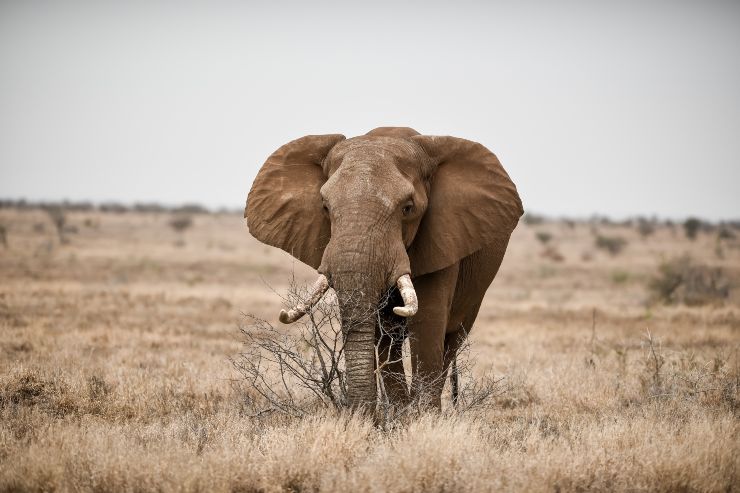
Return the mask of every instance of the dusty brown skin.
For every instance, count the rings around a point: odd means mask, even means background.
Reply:
[[[262,242],[281,248],[325,275],[338,294],[346,338],[345,348],[350,406],[372,406],[377,398],[374,346],[379,336],[375,321],[354,322],[365,309],[375,307],[389,290],[397,306],[405,304],[394,287],[402,275],[410,274],[418,300],[418,312],[407,320],[414,383],[435,381],[429,392],[430,405],[439,406],[444,374],[454,358],[455,352],[475,321],[483,296],[498,271],[510,236],[524,210],[515,187],[494,154],[480,144],[455,137],[420,136],[414,129],[401,127],[380,127],[363,136],[347,139],[341,135],[306,136],[284,145],[269,157],[258,174],[249,193],[245,215],[251,234]],[[390,383],[389,394],[399,400],[409,396],[402,378],[386,378]],[[401,342],[380,341],[383,352],[400,361]],[[388,377],[404,373],[401,361],[383,368]],[[389,310],[382,311],[385,317],[398,317]],[[284,313],[281,320],[294,320]],[[353,303],[346,301],[351,292]]]

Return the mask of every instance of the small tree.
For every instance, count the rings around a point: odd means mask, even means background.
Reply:
[[[718,233],[718,240],[732,240],[736,238],[736,234],[728,227],[726,225],[722,225],[719,230]]]
[[[274,413],[299,417],[311,413],[317,408],[343,409],[347,404],[347,386],[345,368],[344,339],[345,333],[343,328],[338,304],[327,294],[289,331],[280,330],[267,321],[251,315],[246,315],[247,323],[240,327],[243,345],[242,351],[230,359],[234,367],[241,375],[240,386],[244,396],[246,407],[257,417]],[[370,307],[358,316],[363,319],[367,317],[377,321],[380,336],[375,345],[375,369],[377,401],[374,413],[376,424],[386,429],[405,417],[414,416],[425,409],[427,392],[438,385],[445,375],[441,375],[434,381],[417,380],[407,389],[412,397],[407,403],[393,403],[386,390],[391,381],[407,385],[405,374],[397,375],[382,370],[385,366],[399,361],[392,359],[391,351],[382,351],[380,339],[406,337],[405,321],[386,317],[383,311],[390,299],[387,295],[377,307]],[[457,352],[456,363],[451,371],[459,377],[450,382],[453,388],[454,412],[468,412],[486,407],[507,389],[500,386],[501,380],[486,376],[479,380],[473,379],[470,367],[469,345],[466,339]],[[293,283],[285,301],[292,305],[308,300],[308,288]],[[354,293],[343,293],[344,302],[353,303]]]
[[[534,226],[542,224],[545,222],[545,218],[543,216],[529,212],[526,212],[523,217],[522,220],[523,223],[530,226]]]
[[[184,232],[188,229],[193,226],[193,221],[192,217],[188,214],[179,213],[175,215],[170,219],[169,224],[172,229],[177,233],[178,237],[174,245],[178,247],[183,247],[185,244],[184,236]]]
[[[698,233],[701,228],[702,224],[701,220],[692,217],[686,220],[683,225],[686,237],[692,240],[696,239]]]
[[[655,231],[655,227],[654,222],[644,218],[639,218],[637,224],[637,228],[638,232],[643,239],[648,237],[652,235]]]
[[[178,233],[182,233],[193,225],[193,221],[191,216],[186,214],[178,214],[170,219],[169,224],[172,229]]]
[[[538,231],[536,234],[537,239],[544,245],[545,245],[550,242],[552,238],[552,234],[546,231]]]
[[[655,299],[667,304],[676,303],[682,303],[688,305],[698,305],[722,301],[728,298],[730,293],[730,282],[721,268],[713,268],[696,263],[688,256],[682,256],[662,263],[658,268],[658,272],[650,281],[648,286]]]
[[[66,224],[66,216],[65,212],[63,208],[59,206],[48,206],[43,208],[49,217],[57,232],[58,237],[61,244],[67,244],[67,239],[64,233],[64,229]]]
[[[608,236],[598,235],[595,240],[595,246],[600,249],[606,250],[610,255],[615,256],[619,254],[627,245],[627,241],[623,238],[618,236]]]
[[[0,244],[2,244],[4,248],[8,247],[7,235],[7,231],[6,227],[2,224],[0,224]]]

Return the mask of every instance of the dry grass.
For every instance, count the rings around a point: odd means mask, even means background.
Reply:
[[[557,223],[522,224],[515,234],[501,272],[487,296],[471,339],[475,373],[502,376],[505,391],[494,397],[494,405],[474,413],[445,412],[424,415],[383,432],[362,418],[322,409],[299,419],[273,413],[252,418],[238,376],[227,359],[240,351],[239,327],[242,311],[275,320],[280,300],[264,283],[285,292],[293,268],[300,283],[313,274],[281,253],[250,240],[238,216],[198,215],[183,246],[169,224],[170,214],[111,214],[68,211],[65,221],[77,229],[62,246],[53,227],[44,212],[2,210],[0,222],[6,226],[8,247],[0,250],[0,491],[312,491],[565,491],[586,490],[729,491],[737,488],[740,457],[740,301],[736,282],[740,277],[740,245],[737,239],[723,238],[722,256],[716,253],[714,235],[700,235],[690,242],[679,229],[660,226],[643,239],[635,228],[599,225],[602,234],[626,238],[630,246],[617,256],[597,250],[588,225]],[[651,304],[647,286],[663,261],[686,254],[712,268],[720,267],[732,286],[727,299],[701,306]],[[542,256],[539,231],[548,231],[557,241],[561,262]]]

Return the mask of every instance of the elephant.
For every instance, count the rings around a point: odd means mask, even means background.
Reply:
[[[455,137],[423,135],[409,127],[381,127],[351,139],[339,134],[303,136],[282,146],[269,157],[258,173],[248,195],[244,214],[250,234],[263,243],[280,248],[320,273],[307,300],[279,313],[281,323],[295,323],[331,286],[336,290],[343,330],[348,405],[353,408],[374,408],[378,400],[376,345],[389,363],[381,369],[391,382],[387,394],[394,402],[410,399],[401,356],[403,337],[380,339],[376,319],[359,316],[359,312],[378,305],[387,294],[399,304],[382,316],[404,321],[411,354],[411,390],[420,382],[431,382],[426,391],[428,406],[439,408],[445,379],[448,371],[456,394],[455,354],[474,324],[485,293],[499,270],[511,235],[524,210],[517,189],[495,155],[479,143]],[[342,293],[357,293],[350,302]]]

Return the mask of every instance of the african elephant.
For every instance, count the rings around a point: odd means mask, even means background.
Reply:
[[[331,285],[337,292],[344,333],[347,390],[350,407],[371,407],[377,402],[375,345],[379,338],[375,321],[352,316],[359,310],[375,306],[388,291],[404,306],[396,306],[391,317],[405,317],[411,352],[412,380],[433,382],[428,403],[439,408],[444,378],[457,350],[474,323],[484,295],[499,269],[511,234],[524,210],[515,186],[494,154],[479,143],[448,136],[425,136],[408,127],[380,127],[362,136],[347,139],[339,134],[306,136],[283,145],[268,158],[256,177],[248,196],[245,214],[250,234],[265,243],[282,249],[320,272],[309,300],[279,314],[282,323],[291,323],[301,317]],[[399,338],[379,345],[393,363],[382,369],[390,374],[404,375]],[[402,399],[409,391],[402,377],[388,393]],[[342,292],[361,293],[361,300],[343,301]],[[348,320],[363,320],[346,327]]]

